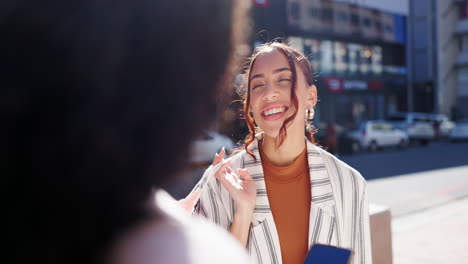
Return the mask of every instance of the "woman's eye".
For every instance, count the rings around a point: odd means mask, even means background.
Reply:
[[[279,82],[291,82],[291,79],[285,78],[281,79],[280,78]]]
[[[252,90],[254,90],[263,86],[263,84],[255,84],[254,86],[253,84]]]

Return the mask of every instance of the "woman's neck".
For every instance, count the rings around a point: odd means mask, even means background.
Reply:
[[[297,135],[292,135],[288,134],[285,138],[283,144],[278,148],[276,148],[276,138],[264,134],[264,137],[261,143],[262,151],[267,157],[269,161],[275,165],[280,166],[286,166],[292,163],[303,151],[306,146],[304,134],[303,136]]]

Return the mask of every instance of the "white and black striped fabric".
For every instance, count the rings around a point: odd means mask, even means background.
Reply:
[[[313,144],[307,140],[308,163],[310,172],[312,201],[309,222],[309,248],[315,243],[324,244],[353,249],[353,264],[367,264],[372,263],[370,237],[368,205],[365,180],[358,172],[329,153]],[[247,154],[245,150],[231,157],[232,168],[246,168],[256,183],[257,191],[257,198],[250,230],[247,248],[251,257],[251,263],[282,263],[280,245],[274,220],[270,209],[258,147],[258,141],[264,134],[258,134],[255,141],[249,146],[255,156],[256,160]],[[216,166],[209,166],[196,188],[201,188],[200,200],[196,208],[196,212],[205,216],[215,223],[227,229],[230,228],[235,210],[235,205],[228,192],[213,175],[220,164]]]

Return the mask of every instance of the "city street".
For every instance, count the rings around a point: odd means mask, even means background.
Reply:
[[[411,146],[404,150],[392,149],[386,149],[373,153],[366,152],[355,155],[346,156],[342,156],[341,159],[348,164],[356,169],[368,180],[425,171],[468,165],[468,143],[452,143],[445,141],[434,142],[425,147],[418,145]]]
[[[468,144],[453,144],[445,142],[431,144],[427,147],[412,147],[404,151],[388,150],[378,153],[370,153],[342,158],[368,178],[369,203],[389,207],[392,215],[392,233],[393,263],[398,264],[426,263],[430,264],[449,263],[465,263],[468,258],[468,231],[468,177]],[[420,172],[414,172],[417,168]]]

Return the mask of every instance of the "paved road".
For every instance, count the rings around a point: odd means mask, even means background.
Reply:
[[[341,159],[359,171],[367,180],[381,178],[411,173],[461,166],[468,165],[468,143],[435,142],[430,144],[426,147],[418,146],[412,146],[404,150],[388,149],[374,153],[363,153],[352,156],[342,156]]]
[[[343,156],[339,158],[345,162],[360,171],[363,176],[369,180],[417,172],[468,165],[468,143],[463,143],[435,142],[426,147],[418,146],[412,146],[404,150],[392,149],[387,149],[373,153],[362,153],[351,156]],[[181,181],[176,186],[168,188],[170,193],[177,198],[183,198],[191,189],[206,168],[207,167],[194,168],[182,173]]]

